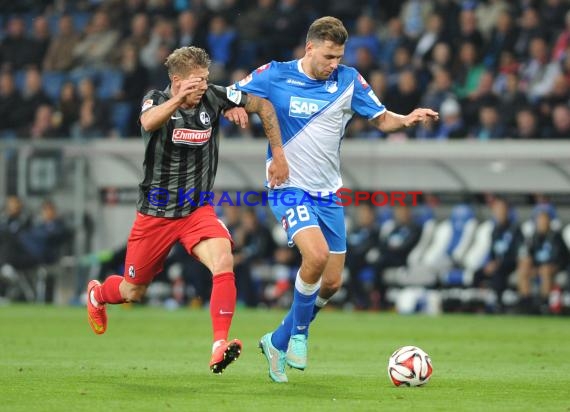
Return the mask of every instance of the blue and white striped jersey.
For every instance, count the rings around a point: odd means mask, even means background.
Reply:
[[[361,75],[353,68],[340,64],[327,80],[315,80],[304,73],[300,60],[285,62],[271,62],[260,67],[234,85],[238,89],[265,98],[271,101],[275,108],[280,126],[285,154],[289,163],[290,173],[289,180],[278,188],[295,187],[313,194],[335,192],[343,186],[340,171],[340,148],[346,125],[355,112],[368,119],[375,118],[386,111],[384,106]],[[271,159],[271,151],[268,147],[267,158],[267,168]]]

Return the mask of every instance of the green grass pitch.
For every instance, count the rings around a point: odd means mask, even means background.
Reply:
[[[17,305],[0,307],[0,411],[389,411],[570,411],[570,320],[566,318],[496,317],[452,315],[439,317],[399,316],[391,314],[323,312],[311,329],[308,369],[304,372],[288,369],[289,383],[282,385],[271,383],[267,375],[265,360],[257,348],[257,339],[280,321],[284,312],[240,309],[234,319],[232,337],[239,337],[244,343],[243,355],[220,376],[209,373],[210,326],[209,311],[184,309],[173,311],[139,306],[132,308],[116,306],[109,309],[109,328],[104,336],[95,336],[87,325],[85,309]],[[420,346],[431,356],[435,370],[429,385],[419,388],[394,388],[388,379],[386,369],[388,357],[396,348],[408,344]]]

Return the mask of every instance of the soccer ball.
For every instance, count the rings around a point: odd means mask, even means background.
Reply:
[[[420,348],[413,346],[404,346],[395,351],[389,358],[388,369],[388,374],[390,379],[395,386],[421,386],[426,384],[430,379],[433,370],[430,357]]]

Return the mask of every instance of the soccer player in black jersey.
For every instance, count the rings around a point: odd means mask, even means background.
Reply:
[[[213,330],[213,344],[210,368],[215,373],[221,373],[225,367],[239,356],[242,345],[238,339],[227,341],[236,302],[236,290],[233,270],[232,241],[227,228],[217,217],[212,206],[201,198],[202,194],[212,190],[217,169],[219,141],[218,134],[219,121],[222,111],[234,107],[242,107],[249,113],[254,112],[259,115],[275,156],[269,170],[270,186],[279,185],[288,178],[288,165],[283,152],[280,132],[274,108],[268,101],[231,88],[208,84],[210,58],[204,50],[194,47],[184,47],[174,51],[166,60],[171,83],[164,91],[152,90],[144,97],[140,117],[141,131],[145,146],[144,177],[140,184],[136,218],[128,240],[124,276],[112,275],[102,284],[95,280],[89,281],[87,305],[89,323],[95,333],[105,333],[107,322],[105,304],[139,301],[154,277],[162,270],[164,262],[172,246],[178,241],[213,273],[213,282],[210,305]]]

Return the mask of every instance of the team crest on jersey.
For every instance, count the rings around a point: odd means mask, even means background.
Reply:
[[[329,93],[333,93],[337,91],[338,89],[338,85],[336,81],[326,81],[325,84],[325,88]]]
[[[210,123],[210,118],[207,112],[200,112],[199,117],[202,124],[207,125]]]
[[[309,118],[314,114],[318,112],[328,104],[328,101],[296,97],[298,96],[293,96],[290,98],[289,117],[305,118]]]
[[[252,74],[248,74],[247,76],[238,82],[239,87],[240,86],[244,86],[248,84],[248,83],[252,81]]]
[[[255,70],[256,73],[260,73],[267,69],[268,67],[269,69],[270,63],[266,63],[268,64],[265,64],[259,67]]]
[[[206,143],[210,140],[212,129],[210,128],[206,130],[197,130],[182,128],[177,128],[173,130],[172,137],[172,142],[178,144],[183,144],[187,145],[194,146],[202,145]]]
[[[128,269],[128,274],[130,278],[135,278],[136,275],[135,268],[133,265],[130,265]]]
[[[360,82],[363,88],[366,89],[368,86],[368,84],[361,74],[359,73],[357,77],[359,82]]]

